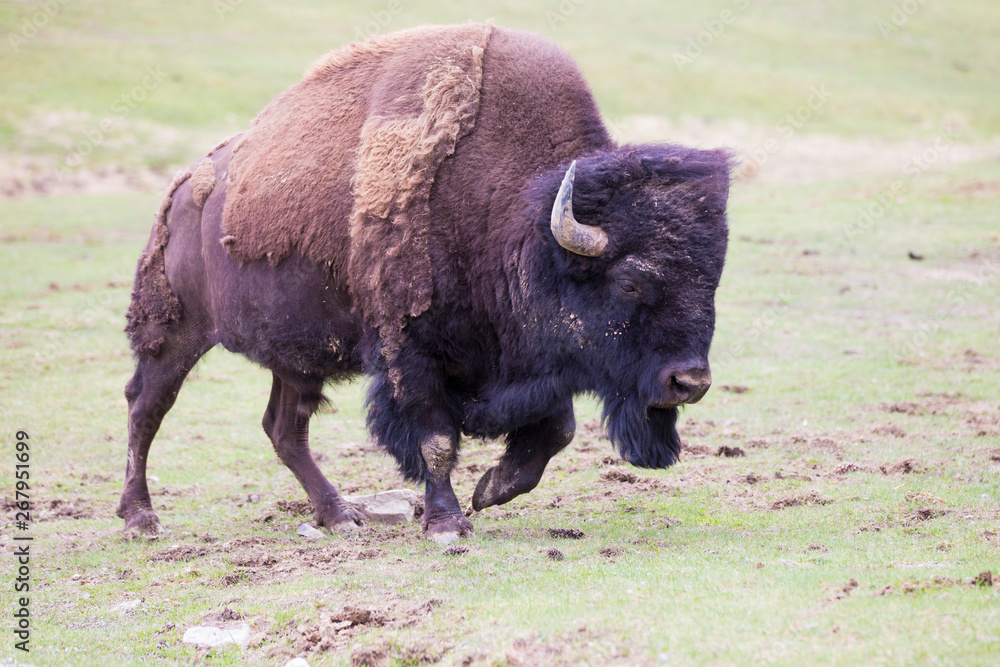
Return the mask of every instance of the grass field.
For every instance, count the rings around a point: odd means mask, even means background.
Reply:
[[[14,550],[15,432],[31,435],[31,653],[22,654],[5,631],[0,661],[43,665],[170,664],[280,665],[299,654],[315,665],[378,664],[832,664],[995,664],[1000,648],[1000,74],[1000,7],[984,2],[920,3],[894,23],[898,3],[584,2],[427,3],[93,2],[0,3],[0,193],[0,248],[0,487],[5,503],[0,542]],[[615,131],[622,137],[733,145],[746,156],[730,201],[731,244],[718,302],[712,391],[682,414],[683,460],[668,471],[644,471],[622,464],[602,434],[593,400],[577,400],[578,435],[531,494],[472,516],[477,535],[453,551],[421,540],[419,525],[379,526],[307,543],[294,530],[309,518],[300,486],[274,455],[260,424],[270,385],[269,373],[217,349],[194,370],[153,445],[150,468],[154,505],[167,530],[158,540],[126,540],[114,512],[125,474],[126,407],[122,392],[133,366],[122,327],[136,261],[169,174],[248,120],[320,54],[367,31],[491,17],[500,24],[545,32],[577,57]],[[403,486],[390,460],[366,444],[361,381],[327,390],[336,408],[315,418],[311,439],[323,470],[345,492],[369,493]],[[253,629],[250,646],[204,651],[180,642],[186,627],[241,623]],[[500,449],[496,444],[468,441],[454,481],[463,504]],[[6,554],[0,567],[5,629],[13,625],[15,559]]]

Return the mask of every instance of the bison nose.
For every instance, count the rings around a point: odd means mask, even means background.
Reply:
[[[698,402],[710,388],[712,380],[710,370],[707,365],[703,367],[692,367],[680,370],[669,368],[662,370],[659,375],[660,386],[663,400],[656,403],[655,407],[671,407],[682,404],[690,404]]]

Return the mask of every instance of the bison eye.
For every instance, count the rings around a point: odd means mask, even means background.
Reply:
[[[618,288],[620,292],[628,296],[632,296],[636,295],[638,291],[635,284],[632,282],[627,280],[618,281]]]

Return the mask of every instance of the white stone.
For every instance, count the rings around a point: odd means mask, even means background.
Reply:
[[[396,489],[372,495],[354,496],[344,496],[343,498],[346,502],[359,511],[370,521],[389,524],[398,524],[407,523],[414,520],[415,509],[422,502],[421,494],[413,490],[407,489]]]
[[[308,524],[304,523],[299,526],[297,530],[298,535],[307,539],[313,540],[323,538],[324,534],[319,530]]]
[[[246,648],[251,638],[251,630],[249,624],[243,623],[238,626],[229,628],[222,628],[207,626],[197,626],[187,629],[182,638],[182,643],[191,644],[205,648],[213,648],[233,644],[237,645],[241,648]]]
[[[122,613],[136,609],[141,603],[142,599],[134,599],[136,600],[125,601],[118,604],[113,607],[112,606],[112,610],[122,612]]]
[[[309,667],[309,663],[305,659],[300,657],[297,657],[292,659],[285,663],[284,667]]]

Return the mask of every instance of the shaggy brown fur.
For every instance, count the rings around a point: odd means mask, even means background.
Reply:
[[[194,203],[199,207],[203,207],[216,184],[216,178],[214,164],[210,158],[206,156],[198,165],[191,174],[190,181]]]
[[[171,289],[166,278],[164,250],[169,239],[169,232],[166,221],[174,193],[181,184],[191,176],[192,171],[188,169],[178,173],[171,183],[155,217],[154,226],[146,250],[141,257],[134,282],[130,306],[126,314],[127,322],[126,331],[131,339],[133,348],[136,352],[156,356],[163,342],[163,337],[147,340],[143,334],[147,329],[141,326],[150,321],[165,325],[180,319],[182,312],[181,304]]]
[[[455,151],[458,140],[472,131],[479,107],[483,59],[493,25],[469,24],[461,26],[427,26],[380,37],[331,53],[310,68],[301,82],[278,97],[255,119],[243,141],[235,147],[224,214],[225,247],[241,263],[266,257],[276,265],[294,250],[330,268],[334,275],[347,283],[365,320],[379,329],[387,360],[398,350],[407,317],[417,316],[430,306],[433,287],[431,260],[428,251],[428,200],[440,164]]]

